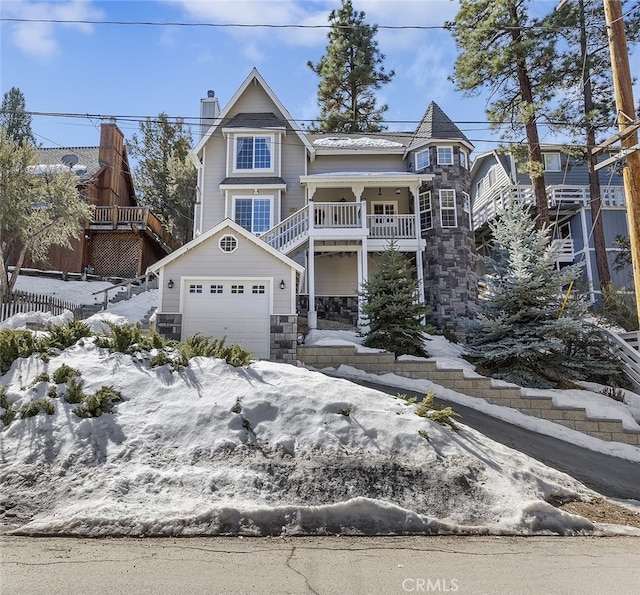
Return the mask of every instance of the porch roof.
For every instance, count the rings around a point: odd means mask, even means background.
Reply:
[[[300,182],[304,185],[312,185],[316,187],[329,187],[350,186],[354,184],[361,186],[378,186],[382,187],[399,186],[413,187],[418,186],[433,179],[434,174],[418,174],[406,172],[384,172],[354,171],[352,172],[331,172],[300,176]]]

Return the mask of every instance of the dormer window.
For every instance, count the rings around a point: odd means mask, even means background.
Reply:
[[[243,136],[235,137],[235,170],[240,171],[256,170],[267,171],[273,171],[273,166],[272,150],[273,142],[273,136],[269,135],[265,136]]]
[[[427,149],[416,153],[415,158],[415,167],[416,171],[422,170],[430,166],[430,158],[429,149]]]
[[[550,153],[543,153],[544,171],[554,171],[556,172],[561,171],[561,160],[559,152],[554,152]]]

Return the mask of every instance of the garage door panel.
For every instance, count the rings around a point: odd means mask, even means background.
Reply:
[[[260,357],[269,357],[270,334],[270,288],[268,283],[264,282],[229,280],[203,280],[191,281],[187,280],[184,287],[183,336],[187,337],[197,333],[218,338],[227,336],[227,343],[237,343]]]

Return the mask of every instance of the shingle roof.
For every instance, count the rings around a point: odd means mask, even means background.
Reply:
[[[220,185],[245,185],[249,186],[264,185],[277,185],[275,184],[283,185],[287,182],[281,177],[227,177],[220,182]]]
[[[433,139],[444,139],[469,141],[456,125],[442,110],[435,102],[431,102],[428,107],[416,131],[411,144],[415,144]]]
[[[81,181],[85,181],[93,178],[102,167],[99,162],[99,147],[83,147],[39,148],[37,151],[37,157],[38,165],[55,166],[60,165],[64,165],[63,157],[70,155],[77,157],[77,161],[71,170],[77,174]]]
[[[223,123],[223,127],[254,128],[290,128],[285,120],[278,118],[275,114],[268,112],[270,113],[239,113]]]

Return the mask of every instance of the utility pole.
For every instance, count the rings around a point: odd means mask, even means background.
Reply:
[[[638,142],[638,126],[636,120],[625,28],[620,0],[604,0],[604,8],[609,42],[616,106],[618,113],[619,136],[622,144],[622,152],[626,157],[627,161],[623,168],[623,179],[626,198],[633,274],[638,317],[640,323],[640,146]]]

